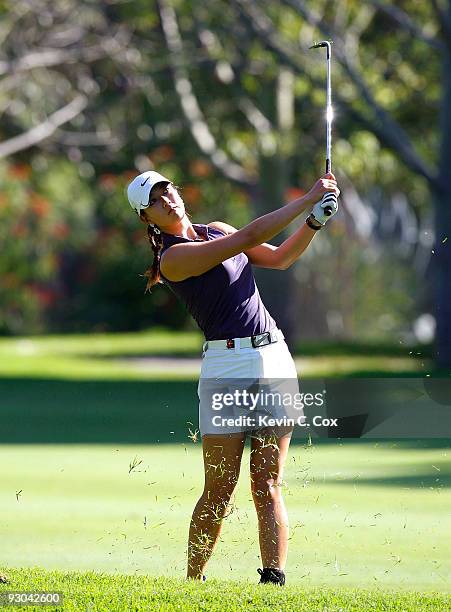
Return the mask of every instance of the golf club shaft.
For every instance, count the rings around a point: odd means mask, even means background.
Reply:
[[[332,164],[331,141],[332,136],[331,132],[333,116],[333,112],[331,94],[331,51],[330,42],[326,46],[326,61],[327,69],[326,92],[326,173],[330,173],[332,170]],[[325,214],[329,216],[332,214],[332,207],[327,205],[324,209]],[[325,194],[326,198],[329,194]]]
[[[330,173],[332,169],[331,146],[331,133],[332,115],[331,84],[331,72],[330,49],[329,44],[326,48],[327,52],[326,60],[327,64],[327,74],[326,107],[326,173]]]
[[[331,129],[333,117],[332,99],[331,92],[331,43],[328,41],[322,41],[312,46],[312,48],[325,47],[326,49],[326,65],[327,69],[326,92],[326,174],[332,171],[331,140]],[[333,210],[331,206],[328,205],[324,207],[324,214],[330,216]],[[330,201],[331,193],[326,193],[323,197],[323,201],[326,199]]]
[[[331,92],[331,41],[321,41],[311,46],[310,48],[326,47],[326,53],[327,78],[326,85],[326,173],[332,172],[331,141],[331,129],[333,117],[332,99]],[[331,192],[329,192],[324,194],[322,201],[334,199],[335,204],[337,200],[336,196]],[[332,213],[333,209],[329,204],[323,208],[325,215],[330,216]]]

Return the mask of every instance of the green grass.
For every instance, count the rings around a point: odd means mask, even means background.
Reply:
[[[6,378],[29,377],[44,379],[85,380],[124,380],[181,379],[186,378],[186,371],[179,372],[173,367],[171,373],[166,366],[152,367],[144,367],[129,358],[138,358],[150,355],[164,357],[200,355],[202,343],[200,334],[195,332],[175,332],[158,330],[135,333],[90,334],[70,335],[37,336],[0,339],[0,377]],[[198,369],[194,366],[188,374],[192,379],[196,376]]]
[[[112,576],[93,572],[85,573],[18,569],[9,571],[10,584],[0,586],[0,593],[8,588],[12,590],[37,590],[58,591],[63,594],[64,610],[122,611],[126,610],[203,611],[234,612],[238,610],[257,610],[262,612],[287,611],[337,611],[342,610],[359,612],[372,610],[409,611],[444,611],[451,605],[451,597],[438,593],[404,593],[343,589],[339,590],[304,588],[288,586],[282,589],[276,586],[246,584],[220,580],[209,580],[205,585],[173,578],[161,578],[130,576]],[[5,607],[11,610],[18,608]]]
[[[197,332],[178,332],[163,330],[150,330],[134,333],[116,333],[7,338],[0,338],[0,378],[23,378],[73,380],[169,380],[196,379],[200,370],[201,334]],[[432,371],[432,364],[429,358],[430,348],[392,346],[370,343],[366,345],[356,344],[306,343],[297,354],[296,363],[299,373],[306,377],[387,375],[422,376]]]
[[[184,577],[186,540],[190,515],[204,483],[200,445],[187,440],[186,444],[158,445],[4,445],[0,447],[0,464],[4,467],[0,484],[0,535],[3,569],[38,566],[48,570],[92,570],[114,574],[146,575],[179,578]],[[449,441],[371,443],[353,440],[333,443],[320,442],[314,445],[292,444],[287,462],[285,495],[290,517],[290,549],[287,573],[290,584],[309,589],[313,587],[336,590],[340,596],[342,588],[358,588],[384,590],[450,592],[451,565],[448,542],[451,531],[451,470]],[[210,579],[255,581],[260,564],[255,513],[249,490],[249,452],[246,448],[232,512],[225,522],[220,542],[207,570]],[[140,461],[139,465],[130,471],[130,466]]]
[[[14,352],[22,356],[35,355],[76,355],[105,357],[112,356],[141,355],[191,355],[198,354],[202,343],[200,332],[191,331],[187,332],[158,329],[127,333],[105,333],[50,335],[22,337],[4,337],[0,339],[0,357]]]
[[[7,380],[0,380],[0,443],[111,443],[143,443],[170,442],[186,440],[190,422],[198,426],[198,399],[195,380],[149,381],[116,381],[38,380],[31,378],[12,378]]]
[[[260,566],[256,518],[249,490],[249,453],[247,448],[231,515],[225,522],[219,545],[208,567],[208,582],[204,585],[184,582],[186,540],[190,515],[203,485],[201,449],[187,437],[197,424],[196,379],[199,367],[199,352],[202,338],[195,332],[176,333],[157,330],[132,334],[101,334],[0,339],[0,466],[0,534],[2,571],[11,579],[0,590],[61,590],[66,598],[64,610],[119,610],[134,609],[177,610],[444,610],[449,608],[451,564],[447,542],[451,531],[451,476],[449,440],[409,441],[319,440],[310,445],[293,440],[286,470],[285,496],[289,510],[291,530],[287,589],[255,586]],[[395,376],[422,376],[430,367],[426,351],[379,345],[321,345],[305,345],[295,362],[304,377],[372,375]]]

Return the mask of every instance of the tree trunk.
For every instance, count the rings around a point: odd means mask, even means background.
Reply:
[[[451,189],[449,183],[449,175],[451,166],[451,52],[448,46],[443,62],[443,85],[442,108],[440,124],[441,144],[439,166],[439,181],[440,188],[433,193],[435,209],[435,244],[432,265],[433,277],[435,288],[435,317],[437,322],[435,355],[438,368],[451,368]]]
[[[451,369],[451,192],[446,193],[448,194],[435,197],[436,204],[437,232],[434,260],[435,301],[436,333],[436,365],[441,368]]]
[[[293,349],[296,336],[296,297],[293,268],[291,267],[284,271],[267,270],[258,268],[254,270],[261,297],[266,307],[284,334],[289,348]],[[284,204],[287,181],[287,164],[282,155],[275,153],[271,155],[260,154],[259,164],[260,182],[253,201],[256,216],[260,216],[272,211]],[[270,242],[279,245],[287,236],[289,232],[285,232]]]
[[[442,188],[434,194],[436,235],[435,240],[434,269],[436,317],[436,363],[439,368],[451,369],[451,189],[449,183],[449,177],[451,165],[451,52],[448,46],[447,51],[444,55],[442,79],[443,89],[441,119],[440,123],[441,145],[439,165],[439,183]]]

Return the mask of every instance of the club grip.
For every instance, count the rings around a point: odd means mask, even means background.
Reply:
[[[331,161],[328,157],[326,160],[326,174],[330,173],[331,171]],[[331,206],[326,206],[324,209],[324,213],[326,216],[330,216],[332,214],[332,210],[333,210]]]
[[[331,216],[334,209],[336,209],[337,205],[337,196],[332,192],[328,192],[323,195],[322,202],[324,203],[330,202],[330,204],[325,204],[327,205],[323,207],[324,214],[327,216]]]

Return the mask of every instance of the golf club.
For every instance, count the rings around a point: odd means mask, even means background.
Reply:
[[[331,146],[331,128],[333,117],[333,111],[331,97],[331,47],[332,41],[320,41],[320,42],[313,44],[310,49],[314,48],[325,47],[327,51],[326,54],[327,75],[326,86],[326,173],[330,173],[332,169]],[[337,201],[337,196],[333,193],[330,192],[325,194],[322,199],[323,202],[328,201],[334,203]],[[324,214],[330,216],[333,210],[332,206],[324,206]]]

